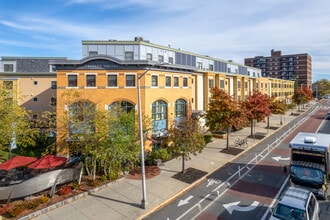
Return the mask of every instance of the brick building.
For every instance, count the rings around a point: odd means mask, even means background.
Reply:
[[[264,77],[268,77],[281,79],[288,80],[293,80],[297,82],[297,86],[307,85],[311,90],[312,80],[312,59],[310,55],[306,53],[301,54],[297,54],[283,55],[281,51],[277,51],[271,50],[271,56],[266,57],[264,56],[257,56],[253,58],[245,58],[245,65],[253,67],[260,68],[261,70],[261,75]]]

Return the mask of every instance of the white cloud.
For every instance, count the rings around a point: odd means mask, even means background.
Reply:
[[[6,34],[8,29],[20,34],[25,38],[14,37],[13,41],[32,46],[44,44],[61,46],[63,43],[80,45],[81,40],[105,40],[109,39],[126,40],[133,40],[135,36],[141,36],[155,44],[170,45],[174,48],[181,48],[187,51],[211,56],[226,60],[230,59],[240,63],[244,62],[244,57],[253,57],[259,55],[270,56],[270,49],[281,50],[282,54],[301,53],[309,53],[313,59],[313,72],[323,73],[330,70],[329,60],[323,61],[323,57],[330,57],[330,16],[328,12],[330,1],[324,0],[318,0],[317,3],[307,0],[278,0],[274,1],[254,0],[207,0],[203,1],[197,0],[165,0],[161,1],[147,0],[71,0],[67,2],[63,1],[65,13],[58,14],[61,10],[61,5],[54,13],[38,13],[32,10],[18,13],[13,16],[0,16],[0,31]],[[75,9],[74,13],[79,16],[70,16],[70,9]],[[0,36],[0,45],[2,37],[4,41],[4,36]],[[89,13],[92,7],[94,13]],[[48,10],[53,6],[47,6]],[[7,31],[2,31],[3,27]]]

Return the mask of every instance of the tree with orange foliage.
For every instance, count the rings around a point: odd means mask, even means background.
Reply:
[[[287,109],[287,105],[282,101],[275,100],[275,98],[271,98],[269,105],[269,107],[272,115],[273,114],[281,114],[281,120],[280,124],[282,125],[283,121],[282,118],[285,113]],[[268,121],[267,126],[269,129],[269,117],[268,115]]]
[[[270,115],[271,112],[269,106],[270,100],[269,96],[258,91],[254,91],[252,95],[251,93],[246,100],[242,102],[242,106],[246,109],[246,113],[247,117],[251,124],[251,136],[254,134],[253,129],[254,120],[258,121],[256,122],[265,121],[266,117]]]
[[[302,86],[296,89],[292,98],[294,102],[298,105],[299,110],[301,110],[301,105],[308,103],[313,98],[312,93],[310,89],[308,89],[308,87],[304,85],[302,85]]]
[[[206,115],[207,123],[206,124],[212,132],[225,130],[227,133],[227,144],[226,148],[229,149],[229,134],[232,128],[241,128],[247,125],[247,120],[246,115],[244,109],[239,106],[239,103],[232,99],[232,98],[228,93],[221,89],[217,87],[213,87],[211,90],[212,96],[211,102],[209,103],[209,107],[207,113],[206,111]]]

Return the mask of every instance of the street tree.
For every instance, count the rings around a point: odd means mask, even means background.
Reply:
[[[199,124],[197,120],[192,119],[191,115],[187,116],[182,118],[178,121],[174,123],[169,130],[169,149],[173,156],[177,157],[181,155],[182,161],[182,173],[185,173],[185,160],[191,160],[190,154],[196,155],[202,151],[206,145],[203,133]]]
[[[12,148],[19,147],[23,148],[35,144],[35,137],[38,133],[37,129],[32,128],[31,123],[29,112],[19,105],[17,101],[13,99],[13,94],[0,88],[0,146],[0,150],[8,150],[10,153]]]
[[[209,106],[208,110],[206,114],[207,123],[206,124],[212,132],[215,132],[225,130],[227,134],[227,141],[226,148],[229,149],[229,140],[230,132],[233,127],[237,129],[246,126],[247,122],[247,118],[244,109],[239,103],[232,99],[232,98],[228,93],[221,89],[217,87],[213,87],[211,90],[212,97]]]
[[[283,122],[283,113],[284,115],[288,108],[288,107],[283,101],[275,100],[275,98],[271,98],[270,101],[269,106],[271,114],[279,114],[281,115],[281,119],[280,123],[282,126]],[[267,126],[269,129],[269,115],[268,118]]]
[[[62,104],[67,106],[64,113],[61,118],[57,119],[59,123],[58,127],[61,131],[58,137],[58,141],[62,147],[61,151],[67,151],[71,154],[80,154],[84,160],[85,169],[88,175],[95,179],[97,171],[109,177],[116,178],[120,173],[122,164],[130,162],[133,163],[139,159],[138,154],[137,126],[136,118],[133,111],[129,113],[123,111],[119,108],[114,108],[107,111],[97,109],[97,104],[86,101],[83,93],[78,93],[73,90],[63,94]]]
[[[115,175],[119,174],[122,170],[122,168],[132,168],[135,163],[138,162],[140,150],[138,141],[137,140],[138,134],[137,129],[136,116],[133,111],[131,112],[126,112],[122,110],[117,111],[119,112],[109,112],[108,118],[109,132],[110,132],[102,142],[101,142],[99,155],[103,169],[103,173],[111,178],[115,178],[119,177]]]
[[[251,137],[254,133],[254,121],[258,122],[265,121],[265,118],[269,116],[270,115],[269,100],[270,100],[269,96],[258,91],[254,91],[253,93],[248,96],[247,100],[243,101],[242,104],[246,110],[246,115],[251,125]]]
[[[296,89],[292,98],[292,99],[298,106],[299,112],[301,109],[301,105],[308,103],[312,98],[312,92],[306,87],[308,86],[302,86]]]
[[[315,97],[319,98],[324,96],[325,95],[330,94],[330,81],[326,79],[322,79],[320,80],[319,80],[315,82],[313,88],[314,86],[314,97]]]

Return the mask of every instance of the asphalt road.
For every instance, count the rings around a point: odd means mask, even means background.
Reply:
[[[318,103],[318,110],[312,113],[306,112],[295,120],[301,120],[304,116],[309,115],[303,123],[293,131],[287,132],[296,121],[294,120],[270,136],[266,138],[259,144],[232,162],[227,164],[210,175],[201,184],[177,199],[167,206],[144,219],[164,219],[168,220],[179,219],[206,219],[210,220],[215,219],[219,220],[230,219],[268,219],[270,212],[270,208],[274,203],[279,194],[288,184],[288,177],[284,175],[283,166],[288,165],[290,157],[290,151],[288,144],[295,135],[300,131],[307,132],[315,132],[319,130],[325,133],[330,133],[330,121],[325,121],[324,116],[328,109],[327,103],[323,103],[322,108]],[[321,219],[330,219],[329,206],[329,201],[320,201],[321,211]]]

